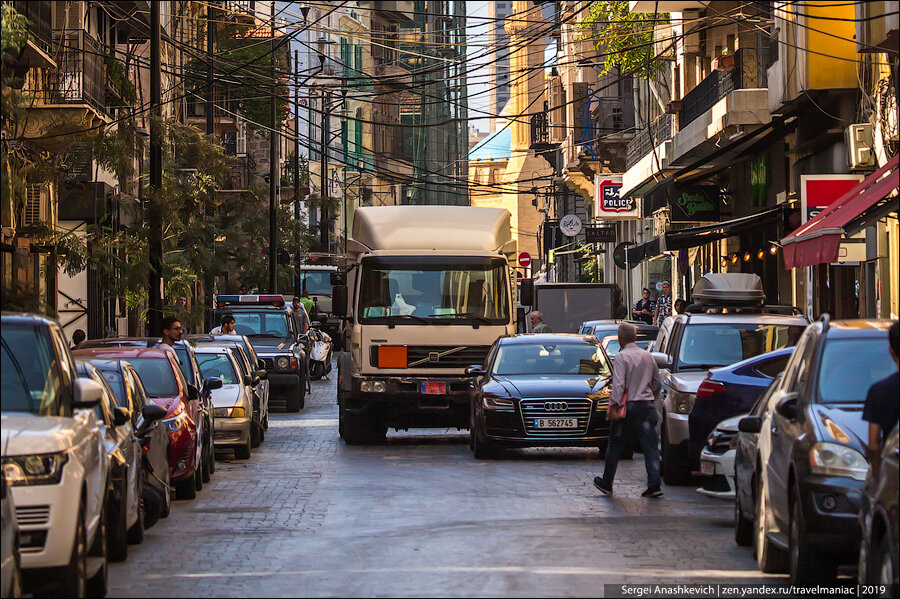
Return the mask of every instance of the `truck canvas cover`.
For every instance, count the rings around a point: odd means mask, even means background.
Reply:
[[[500,251],[507,253],[515,251],[515,242],[511,236],[509,211],[505,209],[458,206],[404,206],[362,207],[355,210],[352,241],[357,243],[348,251],[381,250],[444,250],[486,252],[494,253]]]

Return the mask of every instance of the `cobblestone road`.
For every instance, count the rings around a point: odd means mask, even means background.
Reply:
[[[542,449],[512,451],[503,460],[482,462],[472,459],[465,434],[453,431],[389,433],[386,445],[362,448],[345,446],[338,436],[333,380],[317,382],[301,414],[272,414],[266,441],[248,462],[221,460],[213,479],[194,501],[174,503],[171,516],[147,531],[144,545],[131,547],[128,562],[111,566],[110,596],[162,596],[185,597],[224,596],[601,596],[607,583],[721,582],[746,583],[763,581],[749,550],[737,547],[732,540],[731,504],[699,496],[691,487],[665,488],[664,500],[641,499],[646,479],[641,458],[620,465],[615,498],[602,497],[590,483],[603,467],[595,451]]]

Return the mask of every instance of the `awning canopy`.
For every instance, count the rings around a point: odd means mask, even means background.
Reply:
[[[803,225],[782,240],[785,265],[788,269],[810,266],[822,263],[832,263],[838,260],[841,239],[845,232],[844,228],[898,189],[898,154],[887,163]]]
[[[665,234],[665,245],[664,250],[668,251],[696,247],[749,231],[771,222],[777,222],[783,215],[784,203],[762,212],[722,222],[674,231],[670,231]]]

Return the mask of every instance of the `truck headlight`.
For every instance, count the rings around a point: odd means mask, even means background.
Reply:
[[[55,484],[60,483],[63,465],[68,461],[67,453],[53,453],[51,454],[38,454],[26,456],[9,457],[3,458],[3,472],[8,484],[12,486],[27,486],[32,485]]]
[[[809,454],[811,467],[811,471],[816,474],[847,477],[860,481],[865,481],[868,469],[868,462],[861,453],[849,447],[835,443],[819,442],[812,447]]]
[[[280,369],[288,369],[290,365],[290,359],[287,357],[277,357],[276,360],[276,367]]]
[[[386,391],[386,386],[384,381],[362,381],[360,384],[360,390],[363,392],[371,392],[382,393]]]

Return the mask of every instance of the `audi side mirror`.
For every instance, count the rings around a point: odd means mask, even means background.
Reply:
[[[123,407],[118,406],[114,408],[113,417],[113,423],[116,427],[124,425],[130,421],[130,411]]]
[[[223,384],[223,380],[220,378],[207,378],[204,383],[207,390],[214,390],[222,388]]]
[[[778,402],[775,407],[775,411],[781,416],[790,420],[796,420],[800,413],[800,398],[799,394],[795,392],[791,392],[784,395]]]
[[[760,417],[756,416],[749,416],[741,419],[738,423],[738,428],[740,432],[751,433],[760,433],[762,422]]]
[[[464,371],[467,376],[477,377],[486,375],[486,373],[481,365],[469,365]]]

